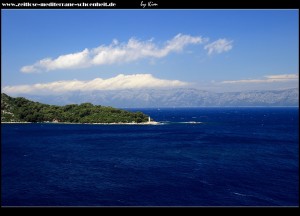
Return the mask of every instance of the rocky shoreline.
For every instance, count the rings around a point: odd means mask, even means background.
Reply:
[[[162,123],[154,121],[150,121],[150,122],[132,123],[124,123],[120,122],[108,123],[79,123],[63,122],[38,122],[36,123],[53,124],[83,124],[100,125],[161,125]],[[33,123],[37,124],[34,122],[1,122],[1,124],[29,124]]]

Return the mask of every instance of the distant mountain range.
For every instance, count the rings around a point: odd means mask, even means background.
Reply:
[[[22,96],[38,102],[56,105],[75,104],[83,103],[87,102],[100,105],[124,108],[161,107],[195,107],[218,106],[299,106],[299,89],[297,88],[282,90],[251,91],[239,92],[233,92],[217,93],[190,88],[181,88],[179,89],[158,89],[128,90],[92,91],[94,92],[78,92],[66,93],[59,95],[27,95],[25,94],[17,96]]]

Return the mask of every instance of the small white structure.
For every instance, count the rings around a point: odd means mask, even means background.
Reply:
[[[53,122],[54,123],[58,123],[59,121],[57,119],[53,119],[52,123]]]
[[[150,115],[148,118],[148,121],[150,124],[151,120]]]

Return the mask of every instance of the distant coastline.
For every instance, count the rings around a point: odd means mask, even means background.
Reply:
[[[31,123],[33,122],[1,122],[1,124],[26,124]]]
[[[127,123],[121,122],[103,123],[81,123],[63,122],[1,122],[1,124],[73,124],[84,125],[82,124],[91,125],[156,125],[175,124],[202,124],[203,122],[196,121],[178,122],[162,122],[152,121],[153,120],[146,122],[141,122],[139,123],[135,122]]]
[[[83,125],[81,124],[98,125],[159,125],[164,124],[159,122],[153,121],[149,121],[151,122],[147,122],[135,123],[137,122],[127,123],[118,122],[110,123],[81,123],[63,122],[1,122],[1,124],[78,124]]]

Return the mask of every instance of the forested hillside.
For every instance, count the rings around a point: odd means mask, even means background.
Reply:
[[[2,93],[1,96],[1,122],[59,122],[82,123],[133,123],[131,122],[139,123],[148,121],[148,116],[140,112],[135,112],[135,113],[115,108],[98,105],[94,106],[93,104],[89,103],[83,103],[79,105],[75,104],[67,105],[63,106],[49,105],[31,101],[26,99],[22,97],[14,98]]]

